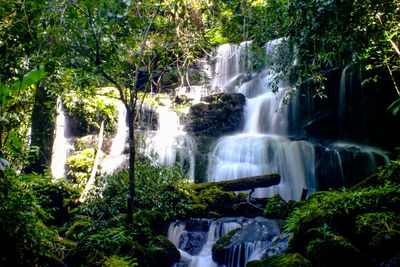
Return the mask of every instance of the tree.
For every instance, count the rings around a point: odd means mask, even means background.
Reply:
[[[135,141],[135,122],[138,114],[137,105],[140,101],[138,92],[146,93],[149,87],[161,80],[161,76],[165,73],[167,67],[172,65],[176,66],[183,62],[187,67],[190,57],[193,61],[193,48],[186,52],[183,45],[179,43],[180,35],[184,27],[179,28],[179,23],[183,25],[188,21],[178,20],[180,14],[184,14],[182,6],[186,7],[184,0],[159,2],[155,1],[121,1],[103,0],[99,1],[87,0],[85,1],[68,1],[55,4],[52,9],[57,11],[59,18],[59,27],[58,42],[61,44],[59,50],[64,53],[65,64],[74,69],[79,77],[81,86],[110,84],[116,87],[119,93],[119,98],[124,104],[127,110],[129,130],[129,176],[130,186],[127,204],[127,220],[131,223],[135,196],[135,160],[136,156]],[[193,10],[193,8],[186,8],[186,10]]]

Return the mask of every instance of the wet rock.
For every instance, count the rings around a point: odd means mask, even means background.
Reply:
[[[262,247],[268,248],[268,244],[272,243],[273,239],[281,234],[281,230],[275,221],[261,217],[257,217],[248,224],[246,224],[241,228],[234,230],[222,237],[213,245],[212,252],[213,260],[220,264],[224,264],[228,262],[236,263],[240,265],[244,265],[244,262],[249,258],[248,252],[253,250],[254,251]]]
[[[188,132],[198,136],[208,136],[217,137],[230,132],[238,130],[241,126],[243,109],[245,102],[245,98],[242,94],[234,93],[230,94],[224,93],[217,94],[208,96],[201,99],[204,102],[191,106],[188,118],[188,123],[186,129]]]

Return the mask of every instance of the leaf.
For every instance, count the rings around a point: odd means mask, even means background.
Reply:
[[[37,82],[44,77],[46,73],[43,66],[42,66],[38,69],[36,69],[29,72],[23,77],[22,81],[20,81],[20,80],[14,83],[11,88],[11,92],[13,92],[21,90],[25,90]]]
[[[397,114],[400,110],[400,98],[398,99],[391,104],[387,109],[389,111],[391,109],[392,109],[392,113],[393,115],[397,115]]]

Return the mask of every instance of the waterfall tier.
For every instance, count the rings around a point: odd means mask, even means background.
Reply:
[[[178,267],[182,267],[186,266],[191,267],[213,267],[220,266],[237,267],[244,266],[247,261],[254,260],[262,258],[264,254],[273,255],[286,251],[287,238],[282,239],[278,238],[282,233],[275,221],[260,217],[253,218],[235,217],[215,220],[203,219],[194,219],[186,221],[180,221],[171,223],[168,231],[168,239],[181,251],[181,261],[173,266]],[[231,231],[238,228],[242,228],[233,235],[229,246],[225,248],[223,255],[216,255],[217,258],[222,256],[223,266],[214,261],[212,257],[212,248],[217,240]]]

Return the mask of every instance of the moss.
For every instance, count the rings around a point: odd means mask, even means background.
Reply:
[[[170,266],[174,263],[178,262],[181,258],[180,253],[178,250],[171,241],[169,241],[167,237],[161,235],[157,237],[151,243],[154,255],[154,258],[156,258],[158,262],[157,266],[163,266],[161,265]]]
[[[102,266],[107,267],[116,267],[114,266],[123,267],[129,267],[138,266],[136,262],[132,259],[129,259],[129,257],[122,257],[115,255],[113,255],[109,257],[105,259],[105,260],[102,264]]]
[[[191,206],[187,212],[187,215],[192,218],[199,218],[206,217],[208,213],[208,206],[203,204],[191,204]]]
[[[139,228],[148,227],[156,234],[160,234],[164,233],[165,227],[165,221],[163,216],[161,212],[153,210],[143,210],[133,214],[133,221],[135,225]]]
[[[285,219],[288,213],[288,207],[289,207],[285,200],[279,195],[277,194],[270,198],[264,210],[264,211],[263,215],[268,218],[279,219]]]
[[[310,267],[312,266],[310,261],[305,258],[305,257],[298,253],[284,253],[286,254],[281,254],[272,256],[262,260],[257,260],[248,262],[245,267]]]
[[[74,240],[77,240],[81,238],[80,234],[81,235],[89,231],[88,230],[93,226],[93,221],[91,217],[87,216],[79,215],[81,216],[76,216],[74,222],[68,229],[65,234],[66,238]]]
[[[339,266],[367,266],[363,256],[358,249],[345,238],[341,236],[333,236],[328,239],[316,239],[311,241],[307,247],[306,252],[306,257],[310,260],[313,265],[318,266],[334,267]]]
[[[237,231],[241,229],[242,228],[236,228],[217,240],[213,245],[212,248],[212,256],[213,260],[220,264],[224,264],[226,261],[226,256],[229,255],[230,248],[228,247],[230,243],[232,237]]]

